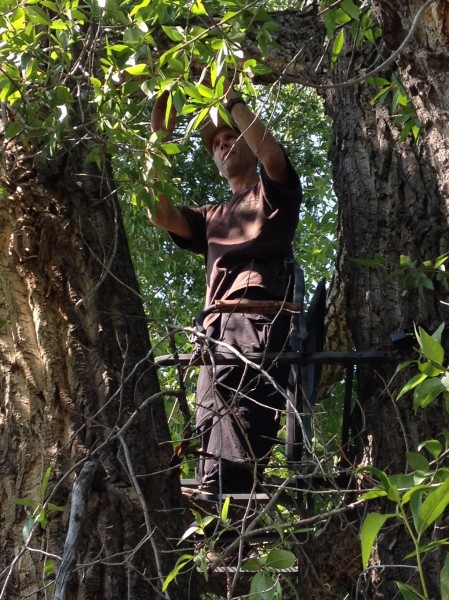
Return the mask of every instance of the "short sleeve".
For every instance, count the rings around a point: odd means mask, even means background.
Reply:
[[[302,199],[302,188],[300,178],[292,165],[283,147],[281,146],[284,152],[287,161],[288,177],[288,181],[287,185],[282,185],[271,180],[268,176],[263,166],[260,167],[260,173],[263,185],[267,193],[268,197],[274,198],[278,197],[284,200],[292,199],[293,201],[301,203]]]
[[[176,245],[182,249],[187,250],[194,253],[206,255],[207,251],[206,220],[206,206],[197,209],[183,206],[177,208],[182,215],[188,222],[193,234],[193,239],[187,239],[170,232],[168,232],[171,238]]]

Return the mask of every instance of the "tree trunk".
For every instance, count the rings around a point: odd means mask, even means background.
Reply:
[[[391,274],[398,268],[401,255],[406,255],[420,267],[425,260],[432,260],[449,251],[449,232],[447,218],[448,186],[448,90],[446,73],[441,71],[441,64],[448,64],[447,37],[444,33],[443,3],[434,3],[421,20],[417,33],[400,58],[398,72],[423,124],[420,143],[417,147],[410,138],[400,144],[400,131],[392,122],[387,109],[370,103],[377,90],[366,85],[326,90],[326,107],[333,121],[334,138],[331,153],[335,189],[339,202],[339,276],[344,279],[345,315],[356,350],[393,349],[389,337],[391,333],[420,325],[432,332],[449,317],[444,289],[434,280],[434,291],[405,287],[403,276]],[[404,355],[398,354],[397,360],[378,369],[366,367],[357,370],[357,402],[353,414],[353,457],[356,464],[371,464],[390,473],[406,473],[406,451],[417,451],[418,443],[437,436],[448,423],[447,412],[437,403],[416,415],[408,397],[395,400],[405,380],[402,374],[386,389],[401,358],[416,357],[411,347]],[[409,571],[392,565],[406,564],[404,557],[410,550],[410,542],[400,529],[394,527],[380,541],[365,588],[358,585],[363,597],[392,598],[398,591],[393,581],[409,581]],[[392,51],[402,41],[421,2],[391,2],[373,2],[382,16],[382,32]],[[332,80],[344,80],[351,60],[358,62],[356,72],[370,71],[369,55],[349,50],[342,54],[332,75]],[[424,561],[431,597],[438,597],[441,561],[433,554]],[[351,260],[376,258],[386,259],[386,265],[372,269]],[[387,502],[380,506],[383,513],[395,507]],[[393,72],[388,70],[378,75],[390,80]]]
[[[1,400],[0,427],[1,568],[4,599],[45,597],[37,588],[51,582],[63,553],[65,565],[75,547],[74,573],[56,581],[62,599],[87,599],[157,598],[163,580],[176,560],[176,543],[184,527],[177,472],[170,469],[171,443],[156,375],[151,365],[151,352],[144,313],[116,198],[99,172],[86,172],[83,155],[75,153],[51,175],[20,149],[4,145],[1,185],[8,190],[0,205],[2,259],[0,265],[1,290]],[[20,568],[12,568],[13,548],[20,549],[22,530],[33,509],[13,502],[20,497],[42,503],[40,486],[48,466],[52,467],[49,486],[51,504],[65,507],[64,512],[48,511],[48,526],[37,524],[25,550],[18,552]],[[79,532],[64,546],[70,511],[72,485],[78,481],[78,498],[85,507]],[[92,473],[83,486],[81,475],[88,459]],[[184,592],[173,586],[170,598],[184,598]],[[49,561],[55,554],[57,558],[54,570]]]

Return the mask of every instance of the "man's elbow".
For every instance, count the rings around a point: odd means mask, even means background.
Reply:
[[[193,236],[191,228],[188,222],[176,209],[166,210],[158,210],[158,207],[154,207],[152,212],[149,208],[148,211],[148,217],[151,223],[157,227],[163,229],[186,239],[193,239]]]
[[[153,225],[158,227],[163,228],[161,216],[158,212],[154,206],[153,209],[147,208],[147,215],[149,220]]]

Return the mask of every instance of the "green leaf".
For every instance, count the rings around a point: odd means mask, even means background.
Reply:
[[[419,327],[419,332],[417,337],[422,351],[424,355],[427,359],[435,362],[439,364],[443,363],[444,357],[444,350],[440,342],[428,334],[423,328]]]
[[[251,598],[253,593],[255,598],[262,600],[272,600],[275,596],[277,592],[276,587],[276,580],[269,574],[265,572],[259,572],[251,579],[250,594]]]
[[[431,336],[434,340],[439,341],[441,341],[441,337],[445,327],[445,323],[444,322],[440,324],[440,325]]]
[[[328,38],[332,38],[333,35],[337,26],[336,17],[336,11],[334,8],[323,13],[323,20],[325,24],[326,29]]]
[[[201,533],[202,529],[200,526],[196,525],[192,525],[187,529],[181,537],[178,543],[178,544],[186,539],[195,533]]]
[[[412,515],[415,531],[418,528],[419,512],[422,505],[423,493],[427,490],[424,485],[417,485],[416,488],[405,493],[403,499],[403,503],[404,505],[410,500],[409,508]],[[423,487],[425,489],[419,489]]]
[[[32,517],[32,518],[27,519],[23,528],[22,533],[23,538],[25,542],[27,541],[30,535],[31,531],[34,526],[36,522],[36,518]]]
[[[429,484],[420,484],[411,488],[405,492],[402,498],[403,505],[404,504],[405,504],[415,497],[415,494],[432,489],[433,489],[431,485]]]
[[[343,48],[345,40],[345,33],[344,29],[341,29],[337,35],[334,42],[332,50],[331,65],[334,65],[338,59],[339,56]]]
[[[34,508],[39,504],[39,503],[34,500],[30,498],[20,498],[16,499],[11,499],[11,503],[24,506],[28,506]]]
[[[179,27],[177,27],[162,25],[162,29],[171,40],[177,42],[183,41],[185,36],[182,28],[178,26]]]
[[[364,500],[364,501],[387,496],[387,492],[384,490],[377,490],[373,489],[375,490],[371,490],[364,494],[360,497],[360,500]]]
[[[371,473],[379,479],[379,486],[385,490],[388,498],[394,502],[400,502],[400,496],[397,487],[392,478],[389,477],[386,473],[381,470],[371,466],[364,466],[357,469],[357,473],[362,473],[364,472]]]
[[[34,5],[27,8],[27,12],[31,22],[47,26],[51,25],[51,21],[43,9],[38,6]]]
[[[275,569],[287,569],[291,567],[295,564],[296,560],[295,555],[291,551],[279,549],[270,551],[270,552],[267,556],[265,562],[266,566]]]
[[[181,146],[178,144],[171,142],[167,142],[169,143],[165,143],[161,144],[161,147],[166,154],[169,155],[179,154],[181,151]]]
[[[442,445],[440,441],[435,439],[431,439],[433,440],[428,440],[423,442],[418,446],[418,450],[426,449],[427,450],[431,453],[434,458],[438,458],[438,457],[441,453],[443,449]]]
[[[404,386],[401,390],[397,398],[398,399],[400,398],[409,391],[413,389],[418,385],[422,383],[427,377],[427,375],[423,373],[418,373],[409,380]]]
[[[421,536],[427,528],[435,522],[442,514],[449,504],[449,476],[437,489],[429,494],[423,502],[418,515],[418,520],[417,533]]]
[[[407,584],[403,584],[399,582],[395,582],[402,595],[404,599],[405,600],[424,600],[422,596],[411,586]]]
[[[45,563],[44,568],[44,575],[48,577],[56,573],[57,567],[56,562],[54,559],[50,559]]]
[[[148,65],[145,63],[142,63],[127,67],[126,66],[125,71],[128,73],[132,75],[139,76],[149,73],[148,69]]]
[[[435,261],[433,266],[435,269],[439,269],[448,259],[449,258],[449,254],[447,252],[446,254],[439,256]]]
[[[351,17],[343,10],[341,8],[337,8],[335,16],[336,23],[339,25],[345,25],[345,24],[350,22],[351,21]]]
[[[14,138],[17,134],[23,130],[23,125],[19,123],[15,122],[10,122],[6,128],[4,135],[5,139],[10,139]]]
[[[384,78],[380,77],[370,77],[366,80],[369,85],[375,86],[373,87],[391,86],[391,82],[388,80]]]
[[[419,371],[427,375],[427,377],[435,377],[441,374],[442,373],[442,369],[438,367],[436,367],[433,363],[429,362],[424,362],[426,363],[419,363]]]
[[[424,408],[436,399],[441,393],[446,391],[446,389],[439,378],[429,378],[414,389],[413,404],[414,408]]]
[[[165,592],[171,582],[171,581],[175,580],[182,568],[192,560],[193,560],[194,556],[189,554],[183,554],[177,561],[173,570],[169,573],[164,582],[162,588],[162,592]]]
[[[66,508],[65,506],[60,506],[50,503],[49,503],[45,506],[47,506],[47,510],[50,512],[64,512]]]
[[[59,12],[58,6],[57,6],[55,2],[53,2],[50,0],[40,0],[40,4],[43,6],[44,6],[57,13]]]
[[[48,514],[46,510],[42,509],[41,509],[37,517],[37,522],[41,525],[42,529],[45,529],[48,523]]]
[[[363,569],[367,568],[375,540],[381,528],[388,519],[396,516],[392,514],[369,513],[363,523],[360,534],[362,549],[362,561]]]
[[[262,567],[261,563],[256,559],[249,559],[243,563],[242,566],[242,570],[256,572],[261,571]]]
[[[207,12],[202,1],[203,0],[195,0],[195,1],[191,9],[192,14],[197,15],[205,15],[208,13]]]
[[[214,98],[214,91],[210,88],[202,84],[198,84],[197,83],[196,88],[202,97],[210,99]]]
[[[432,551],[437,548],[449,545],[449,539],[443,539],[441,540],[434,541],[424,545],[419,546],[419,549],[412,552],[408,554],[404,557],[404,561],[405,560],[416,557],[418,554],[422,556],[424,553]]]
[[[409,489],[415,485],[416,475],[416,471],[405,474],[395,474],[391,476],[391,481],[396,487],[399,490]],[[419,471],[417,472],[421,474],[423,472]]]
[[[229,496],[227,496],[224,502],[221,510],[221,514],[220,516],[222,521],[226,521],[226,520],[228,517],[229,508],[230,504],[231,497]]]
[[[413,266],[413,264],[410,257],[407,255],[400,255],[400,260],[399,262],[401,267],[408,268],[412,268]]]
[[[440,573],[440,588],[441,600],[449,600],[449,555],[446,555],[445,562],[443,567]]]
[[[204,518],[200,518],[198,523],[191,526],[187,529],[179,540],[178,544],[195,533],[202,535],[205,535],[205,528],[212,522],[217,518],[211,515]]]
[[[51,466],[49,466],[46,471],[42,481],[41,484],[40,495],[41,493],[41,499],[42,501],[46,498],[45,497],[47,491],[48,485],[52,470]]]
[[[340,3],[340,7],[353,19],[357,21],[359,20],[360,14],[360,8],[355,5],[353,1],[354,0],[342,0]]]
[[[430,469],[429,463],[425,456],[421,454],[413,452],[407,452],[406,455],[408,463],[413,470],[428,472]]]

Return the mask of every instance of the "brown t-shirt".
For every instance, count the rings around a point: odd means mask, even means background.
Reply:
[[[206,205],[198,208],[180,207],[181,212],[189,222],[194,238],[189,240],[170,233],[173,240],[179,247],[195,253],[203,254],[205,258],[207,291],[206,296],[206,306],[213,304],[215,300],[227,298],[236,292],[251,287],[258,287],[277,298],[284,298],[287,289],[289,272],[286,262],[293,257],[292,244],[298,221],[298,217],[302,194],[299,178],[289,163],[291,172],[289,188],[282,186],[270,180],[262,166],[258,183],[252,188],[235,193],[229,202],[218,205]]]

